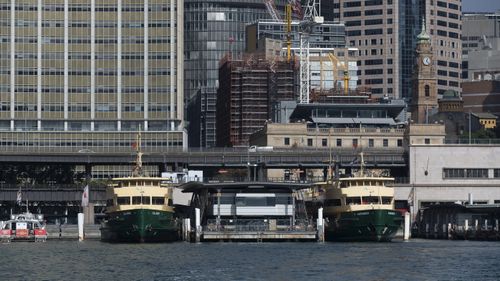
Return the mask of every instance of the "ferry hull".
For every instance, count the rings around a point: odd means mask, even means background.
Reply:
[[[172,212],[143,209],[131,210],[109,213],[109,219],[105,222],[101,228],[101,240],[107,242],[123,242],[136,243],[159,242],[168,242],[178,240],[178,229],[173,216]]]
[[[343,212],[336,219],[332,217],[325,230],[325,237],[327,241],[342,241],[347,242],[364,241],[389,242],[394,238],[402,222],[402,217],[398,211],[390,210],[362,210],[364,211]]]

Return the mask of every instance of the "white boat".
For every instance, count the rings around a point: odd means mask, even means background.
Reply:
[[[32,241],[36,242],[40,241],[44,242],[47,238],[47,233],[43,219],[43,215],[39,214],[33,214],[28,212],[28,213],[17,214],[11,215],[11,219],[7,221],[3,222],[2,227],[0,230],[0,239],[5,242],[18,241]]]

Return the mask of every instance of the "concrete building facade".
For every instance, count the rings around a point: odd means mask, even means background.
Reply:
[[[471,193],[474,203],[487,204],[500,204],[500,167],[496,158],[491,156],[500,154],[500,147],[496,145],[426,145],[414,144],[409,147],[409,172],[410,180],[408,185],[400,185],[395,188],[395,200],[408,200],[413,207],[412,211],[415,215],[418,209],[427,205],[442,202],[467,202]]]
[[[493,73],[481,73],[474,74],[474,70],[496,70],[497,73],[500,73],[500,62],[493,62],[485,64],[484,61],[491,61],[493,55],[496,53],[496,61],[500,55],[500,10],[495,13],[487,14],[486,13],[472,14],[465,14],[462,16],[463,20],[462,37],[462,76],[464,80],[474,81],[475,80],[485,80],[484,75]],[[473,64],[469,68],[469,62]],[[493,79],[496,76],[493,74]]]
[[[142,129],[145,149],[158,150],[168,148],[181,148],[186,145],[183,125],[183,2],[162,0],[137,1],[125,0],[85,0],[76,2],[64,0],[27,1],[0,1],[0,98],[1,102],[0,123],[0,134],[5,142],[14,145],[44,147],[61,146],[72,152],[87,149],[98,152],[102,150],[123,151],[129,150],[137,130]]]

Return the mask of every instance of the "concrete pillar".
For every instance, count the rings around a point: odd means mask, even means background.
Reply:
[[[451,223],[448,223],[447,232],[447,239],[451,239],[451,227],[452,229]]]
[[[84,214],[82,213],[78,213],[78,233],[79,241],[83,241],[84,239]]]
[[[202,229],[201,224],[200,210],[199,208],[195,208],[195,215],[196,235],[196,241],[197,243],[201,241],[201,233]]]
[[[475,223],[475,230],[477,231],[479,226],[478,221],[476,218]]]
[[[318,239],[319,242],[324,242],[325,239],[324,234],[324,225],[323,212],[323,208],[319,208],[318,211],[317,225]]]
[[[94,221],[95,214],[94,209],[94,203],[89,203],[88,206],[83,207],[83,212],[85,215],[85,219],[84,223],[87,224],[92,224],[96,223]]]
[[[473,205],[474,204],[473,195],[472,193],[469,193],[468,196],[469,205]]]
[[[485,230],[488,230],[488,221],[486,218],[485,221],[484,226]]]
[[[468,224],[468,220],[465,220],[464,231],[468,231],[469,225]]]
[[[405,213],[404,226],[404,240],[409,240],[410,234],[410,213],[408,212]]]

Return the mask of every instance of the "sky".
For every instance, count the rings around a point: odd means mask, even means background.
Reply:
[[[498,10],[500,10],[500,0],[462,0],[462,11],[465,12],[494,12]]]

